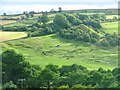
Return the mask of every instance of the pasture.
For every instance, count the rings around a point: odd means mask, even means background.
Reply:
[[[2,43],[1,44],[3,51],[7,49],[14,49],[18,52],[22,53],[25,56],[26,60],[33,64],[41,66],[43,68],[48,64],[50,63],[61,66],[64,65],[70,65],[75,63],[86,67],[89,69],[97,69],[100,67],[104,68],[105,69],[112,69],[116,67],[117,67],[118,61],[117,55],[118,57],[118,51],[117,53],[118,48],[116,47],[111,47],[107,48],[97,46],[82,42],[78,42],[71,40],[64,39],[60,37],[56,34],[52,34],[52,35],[43,36],[39,37],[35,37],[23,39],[15,40]],[[59,45],[59,47],[56,46]]]
[[[24,32],[4,32],[0,31],[0,42],[10,40],[21,38],[26,36],[28,35]]]
[[[113,17],[117,17],[118,19],[118,15],[107,15],[106,18],[109,19],[113,19]]]
[[[105,32],[107,33],[114,34],[112,33],[117,33],[118,35],[118,22],[108,22],[106,23],[102,23],[102,25],[104,29]]]
[[[11,24],[16,22],[16,20],[1,20],[0,25],[4,25]]]

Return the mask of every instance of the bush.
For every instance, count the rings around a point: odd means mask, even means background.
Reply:
[[[60,88],[57,90],[65,90],[69,88],[69,86],[68,85],[65,85],[57,87]]]
[[[44,33],[47,34],[52,34],[53,32],[53,30],[51,28],[47,27],[44,29]]]
[[[100,29],[102,27],[100,23],[98,21],[92,20],[87,23],[88,26],[93,26],[91,27],[96,28]]]
[[[90,35],[87,33],[86,32],[83,36],[83,41],[88,42],[90,42]]]
[[[102,46],[106,46],[105,47],[109,46],[109,44],[107,40],[104,40],[100,42]]]
[[[97,39],[93,38],[92,37],[90,41],[92,42],[90,43],[93,43],[97,42]]]
[[[62,29],[66,29],[70,27],[70,23],[69,22],[65,16],[61,14],[57,14],[59,15],[56,15],[53,21],[56,26]]]
[[[12,81],[5,83],[2,88],[6,90],[12,88],[17,88],[17,84],[16,86]]]
[[[75,89],[80,88],[78,89],[83,88],[88,88],[84,85],[78,84],[76,85],[74,85],[71,87]]]
[[[43,29],[41,28],[38,30],[33,32],[29,32],[28,35],[28,37],[41,36],[45,35],[45,33]]]

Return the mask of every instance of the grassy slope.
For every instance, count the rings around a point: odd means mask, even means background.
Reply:
[[[109,19],[113,19],[113,17],[117,17],[118,19],[118,15],[107,15],[107,17],[105,18]]]
[[[117,67],[117,48],[115,47],[105,48],[99,47],[81,42],[77,42],[69,40],[65,40],[65,39],[59,37],[58,35],[54,34],[53,35],[49,35],[40,37],[34,37],[25,39],[10,41],[3,43],[1,43],[3,47],[3,50],[10,48],[14,48],[17,51],[23,54],[24,54],[25,57],[27,61],[31,62],[30,63],[39,65],[42,67],[43,67],[48,64],[51,63],[61,66],[62,65],[70,65],[74,63],[79,64],[85,66],[89,69],[96,69],[100,67],[104,68],[105,69],[112,69],[115,67]],[[60,47],[56,47],[56,45],[60,45]]]
[[[108,22],[106,23],[102,23],[102,25],[105,29],[105,32],[108,33],[112,34],[115,33],[113,32],[118,33],[118,22]]]

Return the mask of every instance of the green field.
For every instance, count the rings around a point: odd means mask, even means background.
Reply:
[[[14,49],[18,52],[22,53],[25,56],[26,60],[33,64],[40,65],[43,69],[44,67],[44,66],[50,63],[55,64],[60,66],[65,65],[70,65],[75,63],[81,65],[85,66],[89,69],[97,69],[100,67],[104,68],[105,69],[112,69],[116,67],[117,67],[117,62],[118,60],[117,55],[118,55],[117,51],[117,47],[113,47],[107,48],[99,47],[94,45],[83,43],[85,42],[79,42],[68,40],[64,40],[66,39],[60,38],[57,34],[53,34],[53,35],[44,36],[40,37],[35,37],[24,39],[17,40],[11,41],[6,42],[2,43],[1,44],[3,48],[3,50],[10,49]],[[59,45],[59,47],[56,46]]]
[[[118,19],[118,15],[107,15],[107,17],[105,18],[109,19],[113,19],[113,17],[117,17]]]
[[[109,22],[105,23],[102,23],[102,25],[104,29],[105,32],[108,33],[113,34],[114,32],[118,34],[118,22]]]
[[[31,19],[33,20],[25,20],[18,22],[10,24],[3,25],[6,27],[17,26],[27,26],[32,25],[32,24],[37,22],[37,20],[35,19]]]

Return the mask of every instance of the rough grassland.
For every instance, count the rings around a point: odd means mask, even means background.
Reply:
[[[106,23],[102,23],[103,28],[104,26],[104,31],[107,33],[113,34],[114,32],[117,33],[118,33],[118,22],[108,22]]]
[[[87,44],[83,42],[78,42],[71,40],[67,40],[60,37],[56,34],[51,34],[53,35],[49,35],[40,37],[35,37],[24,39],[17,40],[1,43],[2,48],[3,46],[3,51],[12,48],[10,49],[15,49],[16,51],[21,53],[25,56],[26,60],[33,64],[35,64],[41,66],[43,69],[44,67],[44,66],[50,63],[55,64],[60,66],[65,65],[70,65],[74,63],[85,66],[86,67],[89,69],[96,69],[100,67],[104,68],[105,69],[112,69],[116,67],[117,67],[117,62],[118,60],[117,55],[118,57],[117,47],[113,47],[105,48],[89,44]],[[59,44],[59,48],[58,46]]]
[[[113,19],[113,17],[117,17],[118,19],[118,15],[107,15],[107,17],[105,18],[109,19]]]

